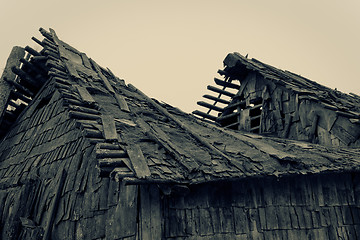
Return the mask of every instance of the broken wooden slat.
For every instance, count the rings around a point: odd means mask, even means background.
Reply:
[[[203,95],[203,97],[208,99],[213,100],[216,102],[227,104],[231,103],[230,102],[226,100],[219,98],[209,95]]]
[[[126,148],[133,168],[135,172],[137,177],[141,179],[141,178],[145,178],[150,176],[151,175],[150,170],[144,157],[140,147],[138,145],[134,144],[131,144]]]
[[[78,92],[80,95],[81,99],[85,102],[90,104],[94,104],[95,102],[95,101],[91,95],[87,90],[86,88],[78,85],[76,85],[76,88]]]
[[[239,89],[240,87],[240,85],[235,84],[221,80],[217,78],[214,78],[214,80],[216,84],[221,86],[230,88],[235,89]]]
[[[234,97],[236,95],[232,93],[218,88],[214,87],[210,85],[208,85],[207,88],[208,90],[222,94],[230,97]]]
[[[95,61],[90,58],[90,61],[93,66],[95,69],[98,75],[103,82],[105,86],[110,93],[114,94],[115,92],[113,88],[107,78],[103,75],[99,66]]]
[[[198,101],[197,104],[199,105],[210,109],[213,110],[220,112],[224,111],[222,110],[224,109],[217,106],[210,104],[206,102],[200,101]]]
[[[200,111],[198,110],[196,110],[192,112],[193,114],[209,119],[214,121],[218,118],[216,117],[211,115]]]
[[[101,115],[102,123],[104,131],[104,136],[107,141],[117,141],[118,139],[118,137],[116,129],[115,122],[114,118],[110,115]]]
[[[21,79],[25,84],[35,88],[38,89],[41,87],[40,84],[33,79],[25,72],[21,69],[17,67],[13,66],[11,70],[21,78]]]
[[[121,110],[126,112],[130,112],[128,105],[124,97],[118,94],[119,93],[114,93],[114,96]]]
[[[68,105],[69,109],[76,111],[92,114],[98,115],[102,114],[97,110],[95,110],[90,108],[74,105]]]

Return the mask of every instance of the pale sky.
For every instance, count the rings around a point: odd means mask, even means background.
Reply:
[[[110,68],[114,74],[139,88],[149,96],[165,102],[188,112],[201,108],[196,105],[197,101],[202,100],[202,95],[208,94],[207,85],[214,85],[213,78],[218,77],[217,70],[223,68],[223,60],[229,52],[238,52],[284,70],[288,70],[301,75],[326,86],[345,92],[352,92],[360,95],[360,0],[304,0],[300,1],[286,0],[252,0],[220,0],[143,1],[131,0],[87,1],[73,0],[52,1],[46,0],[0,0],[2,4],[0,10],[0,69],[1,73],[13,45],[24,46],[28,45],[37,49],[41,48],[31,40],[32,36],[43,39],[38,30],[41,26],[46,29],[53,28],[61,39],[91,57],[101,66]]]

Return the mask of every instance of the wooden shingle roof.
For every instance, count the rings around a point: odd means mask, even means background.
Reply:
[[[46,164],[78,153],[85,142],[92,146],[82,150],[85,160],[93,159],[100,176],[113,178],[130,184],[151,183],[170,183],[195,184],[211,181],[233,180],[250,177],[271,176],[281,176],[299,174],[311,174],[360,170],[360,150],[348,148],[331,148],[303,142],[267,137],[221,128],[213,124],[202,121],[176,108],[149,98],[138,89],[115,76],[111,71],[100,66],[92,59],[59,39],[54,30],[48,31],[41,29],[44,40],[40,42],[44,49],[40,52],[27,51],[31,54],[28,61],[31,65],[37,58],[43,61],[41,68],[45,72],[46,81],[40,82],[36,92],[30,99],[28,106],[17,115],[15,121],[4,134],[1,140],[0,155],[0,184],[10,185],[27,174],[45,174]],[[15,92],[20,92],[21,82],[14,84]],[[72,167],[77,171],[81,171],[80,164]],[[35,142],[29,140],[34,135],[38,137]],[[25,70],[25,75],[19,77],[26,78],[27,74]]]

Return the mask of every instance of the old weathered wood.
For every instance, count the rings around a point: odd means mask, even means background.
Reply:
[[[200,111],[198,110],[196,110],[192,112],[194,115],[197,115],[201,117],[209,119],[214,121],[218,118],[214,116]]]
[[[210,85],[206,88],[209,90],[215,92],[220,93],[229,97],[233,97],[236,95],[232,93],[218,88],[214,87]]]
[[[114,93],[114,96],[121,110],[126,112],[130,112],[128,105],[124,97],[117,93]]]
[[[90,69],[92,69],[91,63],[90,63],[89,59],[85,53],[80,53],[83,63],[84,66]]]
[[[124,159],[127,159],[128,162],[128,159],[126,158],[104,158],[102,159],[98,159],[99,166],[102,167],[118,167],[124,165]]]
[[[15,81],[13,80],[9,80],[5,79],[5,81],[12,85],[20,92],[27,96],[32,97],[35,95],[33,92],[26,88],[21,85]]]
[[[69,62],[65,60],[64,61],[65,65],[67,70],[68,70],[68,72],[72,77],[76,79],[80,79],[80,77],[75,67]]]
[[[229,104],[230,102],[221,98],[215,97],[211,95],[203,95],[204,98],[212,100],[216,102],[222,103],[225,104]]]
[[[161,223],[160,200],[159,189],[155,186],[151,185],[147,186],[140,186],[140,226],[139,231],[140,229],[139,238],[142,239],[162,239]]]
[[[6,109],[6,104],[10,96],[12,88],[12,85],[9,84],[9,81],[14,81],[16,77],[16,75],[10,70],[14,67],[19,67],[20,65],[19,59],[23,58],[25,54],[25,50],[23,48],[15,46],[11,51],[11,52],[8,58],[4,69],[0,80],[0,119]]]
[[[141,178],[145,178],[150,176],[151,175],[150,170],[147,164],[147,162],[143,155],[142,151],[139,145],[135,144],[130,144],[130,145],[126,147],[126,150],[131,162],[133,168],[135,172],[137,177],[141,179]]]
[[[224,81],[217,78],[214,78],[214,80],[216,84],[221,86],[230,88],[235,89],[239,89],[240,87],[240,85],[234,84],[233,83]]]
[[[25,49],[27,52],[34,56],[42,56],[42,54],[41,54],[32,48],[28,46],[26,46]]]
[[[72,104],[68,105],[69,109],[73,110],[77,112],[82,112],[96,115],[100,115],[101,113],[97,110],[90,108],[74,105],[70,105]]]
[[[80,95],[81,99],[85,102],[90,104],[94,104],[95,102],[95,101],[91,95],[87,90],[86,88],[78,85],[76,85],[76,88],[78,92]]]
[[[58,184],[54,187],[54,197],[51,202],[49,207],[48,216],[49,219],[46,226],[45,227],[44,235],[43,239],[46,240],[50,239],[54,221],[56,216],[57,211],[60,197],[61,197],[61,193],[67,174],[65,170],[61,170],[63,171],[58,171],[58,173],[53,181]]]
[[[102,118],[98,115],[93,114],[84,112],[75,111],[71,110],[70,112],[69,110],[69,116],[72,118],[78,119],[82,119],[86,120],[84,119],[95,120],[100,119]]]
[[[220,112],[224,111],[223,110],[223,108],[216,106],[212,104],[206,103],[208,102],[199,101],[196,103],[200,106],[202,106],[210,109],[213,110]]]
[[[28,74],[21,69],[17,67],[14,66],[12,69],[13,72],[18,75],[21,79],[22,84],[25,84],[33,88],[38,89],[41,87],[40,83],[38,82],[34,79]]]
[[[115,124],[115,120],[114,120],[113,116],[109,115],[103,115],[101,116],[104,133],[104,138],[108,141],[118,141],[118,137]]]
[[[98,149],[97,148],[96,153],[97,158],[124,158],[128,157],[128,155],[125,151],[121,150],[116,150],[102,149]]]
[[[92,65],[96,71],[98,75],[103,82],[105,86],[110,93],[114,94],[115,92],[112,86],[106,77],[103,75],[99,66],[95,61],[90,58],[90,61]]]

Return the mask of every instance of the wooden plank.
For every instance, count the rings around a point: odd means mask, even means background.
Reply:
[[[95,102],[95,101],[91,95],[87,90],[86,88],[78,85],[75,86],[78,92],[79,93],[82,100],[83,101],[90,104],[94,104]]]
[[[214,78],[214,80],[216,84],[221,86],[230,88],[235,89],[239,89],[240,87],[240,85],[234,84],[233,83],[224,81],[217,78]]]
[[[201,117],[209,119],[214,121],[218,118],[214,116],[200,111],[198,110],[196,110],[192,112],[192,114],[197,115]]]
[[[91,63],[90,62],[86,54],[84,53],[80,53],[83,63],[83,65],[87,68],[92,69]]]
[[[114,93],[114,96],[121,110],[126,112],[130,112],[128,105],[124,97],[121,95],[117,93]]]
[[[103,75],[99,66],[95,61],[90,58],[90,61],[92,65],[96,71],[98,75],[103,82],[105,86],[110,93],[114,94],[115,92],[112,86],[106,77]]]
[[[145,178],[150,176],[151,175],[150,170],[145,159],[141,150],[140,146],[136,144],[130,144],[126,149],[128,154],[133,168],[138,178]]]
[[[220,98],[215,97],[211,95],[203,95],[204,98],[212,100],[216,102],[227,104],[228,104],[230,103],[231,102]]]
[[[223,110],[223,108],[216,106],[212,104],[206,103],[208,102],[199,101],[196,103],[200,106],[202,106],[210,109],[213,110],[220,112],[224,111]]]
[[[68,72],[73,78],[77,79],[81,79],[79,75],[78,74],[77,70],[75,68],[69,61],[65,60],[64,59],[65,66],[68,71]]]
[[[101,116],[103,128],[104,134],[105,139],[108,141],[118,141],[118,138],[116,129],[115,122],[114,118],[110,115],[103,115]]]
[[[214,87],[210,85],[206,87],[208,88],[207,89],[214,92],[220,93],[227,96],[232,97],[233,97],[236,95],[232,93],[218,88]]]

